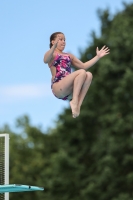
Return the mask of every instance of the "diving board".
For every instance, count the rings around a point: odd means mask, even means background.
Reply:
[[[9,184],[5,185],[0,185],[0,193],[13,192],[23,192],[38,191],[42,191],[45,189],[43,187],[33,186],[28,185],[14,184]]]

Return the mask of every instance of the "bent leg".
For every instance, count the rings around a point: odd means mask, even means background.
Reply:
[[[86,79],[86,74],[85,70],[79,69],[81,70],[78,70],[68,75],[58,82],[54,83],[52,87],[52,89],[55,95],[59,98],[63,98],[65,96],[69,95],[73,93],[73,98],[74,98],[78,96],[85,79]],[[79,80],[77,82],[77,76]]]
[[[90,86],[92,79],[92,74],[89,72],[84,71],[86,70],[80,69],[65,77],[61,80],[58,82],[54,83],[52,88],[53,90],[53,91],[58,98],[63,98],[63,97],[68,95],[73,94],[72,97],[73,95],[72,101],[71,99],[70,104],[73,115],[74,118],[78,116],[80,112],[80,108],[87,92]]]
[[[70,104],[72,110],[73,116],[74,118],[78,116],[79,114],[78,108],[79,96],[81,89],[86,79],[86,71],[82,69],[80,69],[65,77],[61,80],[58,82],[53,84],[53,88],[52,86],[53,91],[57,97],[62,98],[65,96],[69,95],[69,94],[73,93],[73,98]]]
[[[86,72],[86,79],[82,87],[79,97],[78,108],[79,106],[79,111],[80,113],[80,108],[84,99],[89,88],[92,80],[92,74],[90,72]]]

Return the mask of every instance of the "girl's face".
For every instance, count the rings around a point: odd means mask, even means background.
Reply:
[[[57,49],[61,51],[63,51],[66,45],[65,37],[64,34],[58,34],[55,40],[57,40],[57,37],[59,39],[57,45]]]

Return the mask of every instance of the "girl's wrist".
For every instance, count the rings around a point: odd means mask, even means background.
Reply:
[[[100,57],[97,55],[96,56],[96,57],[99,61]]]

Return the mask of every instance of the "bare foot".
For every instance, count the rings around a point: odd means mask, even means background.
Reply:
[[[72,110],[72,114],[73,118],[75,118],[79,116],[79,111],[78,106],[75,102],[74,103],[72,99],[70,102],[71,110]]]

